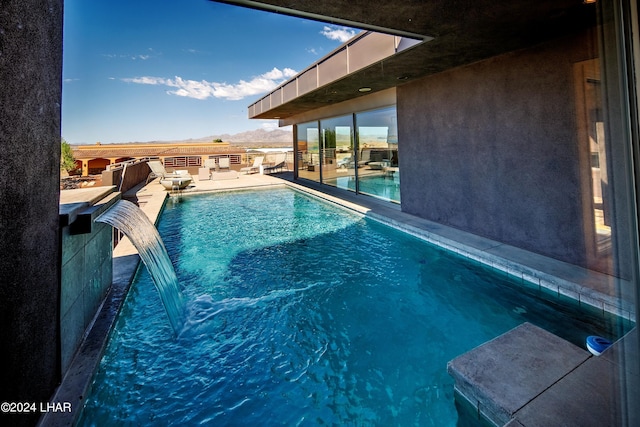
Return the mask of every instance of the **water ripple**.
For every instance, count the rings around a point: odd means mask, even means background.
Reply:
[[[505,278],[388,228],[284,190],[185,198],[183,203],[167,206],[159,227],[188,303],[185,325],[176,340],[147,272],[140,270],[124,305],[84,409],[80,425],[352,425],[357,426],[422,425],[456,426],[458,416],[453,400],[453,381],[446,372],[447,361],[527,320],[575,342],[590,333],[605,336],[616,327],[601,315],[588,315],[572,306],[545,303],[538,293],[529,293]]]

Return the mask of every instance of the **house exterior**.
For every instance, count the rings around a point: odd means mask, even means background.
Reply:
[[[292,2],[284,0],[256,1],[227,1],[228,3],[355,26],[364,31],[248,107],[250,117],[278,119],[281,125],[294,125],[295,178],[399,203],[402,211],[521,251],[523,257],[534,254],[605,275],[608,287],[620,302],[638,307],[637,161],[638,157],[638,66],[640,47],[637,2],[590,0],[542,2],[393,1],[373,6],[367,1]],[[621,364],[638,373],[637,347]],[[619,385],[639,382],[626,370]]]
[[[400,202],[402,210],[420,217],[576,265],[629,279],[632,273],[629,250],[632,218],[628,206],[628,177],[622,175],[629,167],[624,145],[628,140],[628,117],[621,115],[623,96],[618,89],[626,77],[621,69],[606,68],[622,59],[614,36],[613,10],[596,2],[567,1],[545,6],[511,2],[508,6],[468,4],[464,27],[456,14],[434,11],[435,7],[399,2],[401,10],[410,10],[413,19],[406,22],[373,12],[364,25],[351,17],[353,12],[333,7],[307,5],[294,7],[320,16],[325,9],[365,28],[370,22],[386,29],[390,35],[366,30],[250,106],[249,117],[279,119],[281,125],[295,125],[296,177]],[[287,2],[237,2],[232,3],[267,9],[286,8]],[[455,28],[438,36],[439,27]],[[612,181],[620,188],[612,191]],[[480,10],[486,6],[492,14]]]
[[[608,275],[626,287],[614,290],[638,303],[640,254],[638,231],[639,85],[640,44],[637,3],[631,0],[457,1],[446,0],[373,2],[366,0],[224,0],[228,3],[362,28],[367,31],[254,104],[250,109],[251,118],[277,118],[282,125],[294,124],[297,178],[389,200],[407,213],[553,259]],[[6,0],[0,14],[0,82],[0,144],[2,154],[0,212],[0,244],[5,250],[0,260],[0,313],[3,325],[0,340],[9,362],[0,377],[2,402],[47,402],[61,378],[59,311],[62,242],[59,233],[59,157],[62,66],[63,0]],[[636,337],[615,381],[637,395],[640,366],[637,326],[632,333]],[[639,408],[619,402],[629,426]],[[20,425],[34,425],[39,413],[11,420]]]
[[[151,157],[160,159],[166,167],[175,168],[192,168],[195,173],[204,163],[206,159],[217,159],[221,157],[228,157],[233,168],[238,169],[247,163],[246,149],[235,147],[226,142],[215,143],[142,143],[81,145],[73,147],[74,158],[83,176],[91,174],[98,174],[105,170],[107,166],[129,160],[147,158]]]

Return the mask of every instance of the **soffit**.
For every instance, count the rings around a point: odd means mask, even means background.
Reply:
[[[508,1],[468,0],[400,0],[373,3],[369,0],[268,0],[264,1],[224,0],[221,2],[368,29],[402,35],[417,35],[434,39],[396,54],[263,113],[255,118],[284,118],[305,111],[360,96],[358,88],[368,86],[374,91],[401,85],[411,80],[475,62],[504,53],[524,48],[555,38],[565,36],[596,25],[596,4],[586,4],[581,0],[512,0]]]

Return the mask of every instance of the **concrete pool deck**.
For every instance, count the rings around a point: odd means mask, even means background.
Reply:
[[[617,314],[630,322],[636,317],[631,297],[631,284],[600,273],[590,271],[478,237],[403,213],[398,205],[311,182],[293,182],[291,172],[276,176],[260,175],[240,175],[235,179],[200,180],[195,175],[193,184],[179,194],[170,197],[185,197],[200,193],[289,186],[407,232],[456,253],[506,273],[521,280],[523,286],[534,286],[554,297],[561,298],[571,298],[599,309]],[[90,391],[90,382],[97,368],[109,334],[139,263],[139,258],[135,249],[127,239],[123,239],[114,250],[113,284],[105,303],[51,402],[70,402],[74,410],[70,413],[47,413],[41,419],[39,425],[44,426],[72,425],[84,404],[84,398]],[[122,198],[135,200],[153,223],[157,220],[170,193],[156,180],[145,186],[139,186],[124,194]],[[562,417],[563,400],[558,398],[542,404],[548,406],[549,411],[555,407],[556,416]],[[634,347],[615,343],[619,357],[628,357],[625,349]],[[575,400],[580,393],[580,377],[570,397]],[[516,425],[526,426],[541,425],[535,423],[535,411],[532,419]],[[559,424],[570,425],[570,418],[558,418]],[[602,365],[605,359],[600,357],[593,363]],[[547,396],[544,391],[539,397]]]

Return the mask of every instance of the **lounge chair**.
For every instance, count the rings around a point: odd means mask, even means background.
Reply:
[[[147,162],[147,163],[150,168],[151,172],[154,176],[154,178],[159,177],[163,177],[167,175],[171,175],[171,174],[167,172],[163,165],[160,161],[151,160]]]
[[[360,155],[358,159],[358,167],[362,167],[368,164],[372,161],[371,156],[371,150],[369,149],[362,149],[360,153]]]
[[[208,168],[210,171],[216,169],[216,163],[215,159],[206,159],[204,162],[203,166],[204,168]]]
[[[181,171],[172,173],[168,173],[160,161],[149,161],[147,163],[151,170],[146,183],[155,178],[160,178],[160,182],[165,188],[170,189],[176,185],[182,189],[189,185],[193,178],[185,171]]]
[[[286,162],[286,153],[278,153],[273,164],[273,165],[266,167],[263,168],[263,173],[266,174],[270,174],[270,173],[278,171],[279,172],[283,170],[283,169],[287,167]]]
[[[259,172],[261,166],[264,159],[264,156],[259,156],[254,158],[253,165],[248,167],[244,167],[240,169],[240,172],[244,172],[246,174],[255,173]]]
[[[199,181],[210,180],[212,171],[215,171],[217,166],[215,160],[216,159],[206,159],[204,162],[202,167],[198,169],[198,177]]]
[[[225,170],[230,171],[230,159],[227,157],[222,157],[218,158],[218,170],[220,171]]]
[[[166,177],[170,177],[178,174],[172,173],[168,173],[161,162],[156,160],[152,160],[147,162],[148,165],[151,171],[147,179],[146,184],[153,179],[158,178],[162,179]]]

